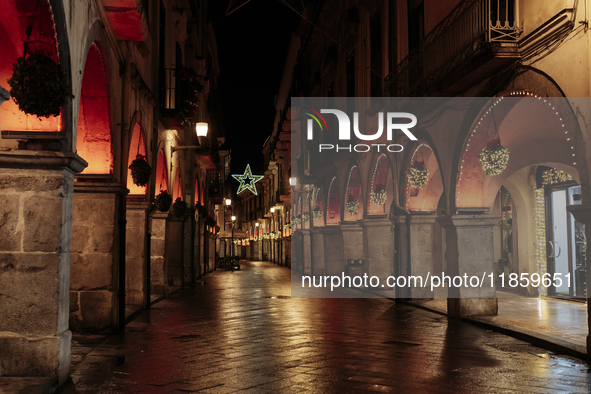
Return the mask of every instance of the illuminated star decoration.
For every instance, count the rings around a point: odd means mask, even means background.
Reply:
[[[239,188],[238,189],[237,194],[240,194],[246,190],[251,191],[254,195],[258,195],[254,184],[265,177],[263,176],[252,175],[252,172],[248,163],[246,169],[243,175],[232,175],[232,177],[240,182]]]

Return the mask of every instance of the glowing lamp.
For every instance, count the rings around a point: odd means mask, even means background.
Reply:
[[[289,180],[291,186],[296,186],[297,184],[297,178],[295,177],[290,177]]]
[[[273,213],[275,212],[275,208],[273,206],[271,209],[270,207],[270,212]]]
[[[229,206],[231,205],[231,199],[226,199],[225,202],[226,205]]]
[[[235,221],[236,220],[236,216],[232,215],[231,218],[232,221]]]
[[[255,225],[257,228],[259,225],[258,221]]]
[[[200,122],[196,123],[196,133],[198,137],[206,137],[208,132],[208,123],[204,122]]]

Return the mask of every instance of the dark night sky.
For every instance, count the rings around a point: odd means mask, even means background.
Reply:
[[[254,174],[262,174],[263,168],[262,146],[266,139],[271,134],[275,115],[274,98],[278,90],[291,35],[301,18],[296,13],[277,0],[252,0],[228,16],[224,16],[230,0],[211,0],[209,5],[218,47],[220,67],[219,86],[222,97],[223,125],[227,142],[232,150],[232,173],[242,173],[249,162]]]

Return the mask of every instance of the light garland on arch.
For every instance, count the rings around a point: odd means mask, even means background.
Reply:
[[[471,132],[463,150],[464,154],[470,150],[468,149],[471,139],[478,129],[484,119],[494,107],[504,99],[504,97],[530,97],[535,98],[548,104],[548,105],[555,113],[561,123],[561,128],[566,129],[563,119],[556,110],[549,98],[542,97],[530,92],[523,90],[519,91],[512,91],[506,96],[502,96],[495,100],[493,104],[488,107],[484,115],[483,114]],[[460,164],[459,175],[456,190],[456,202],[459,201],[460,186],[463,174],[463,164],[466,159],[462,159]],[[574,152],[574,145],[571,146],[573,161],[573,165],[577,166],[576,155]],[[567,136],[566,141],[571,142],[568,129],[563,132]]]
[[[384,205],[387,199],[387,193],[384,187],[379,185],[373,189],[370,194],[370,201],[375,205],[379,206]],[[386,154],[381,154],[376,161],[371,183],[372,187],[375,183],[375,177],[377,173],[381,158],[387,159]]]

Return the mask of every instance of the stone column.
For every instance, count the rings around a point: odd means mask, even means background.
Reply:
[[[137,308],[141,308],[146,307],[145,295],[147,280],[145,248],[146,236],[145,231],[147,215],[147,211],[150,205],[147,201],[134,198],[128,198],[127,204],[126,215],[127,222],[126,229],[126,242],[125,281],[126,287],[125,289],[126,305],[132,305]]]
[[[394,253],[394,240],[393,223],[386,217],[364,219],[359,223],[363,232],[363,236],[365,271],[369,276],[376,276],[380,278],[380,283],[385,283],[388,276],[393,275]]]
[[[467,275],[467,277],[476,276],[481,279],[485,274],[485,281],[482,287],[460,287],[450,286],[448,292],[448,315],[454,317],[488,315],[497,315],[498,307],[495,287],[490,285],[490,280],[486,276],[495,272],[493,233],[494,225],[499,222],[499,217],[484,215],[456,215],[437,218],[437,220],[446,231],[447,268],[449,272],[445,272],[445,275],[450,277]]]
[[[324,239],[325,275],[342,275],[345,269],[345,264],[343,246],[343,233],[340,228],[340,226],[328,226],[323,229]]]
[[[312,238],[312,275],[324,275],[325,269],[325,259],[324,250],[325,250],[323,229],[315,228],[311,230],[310,229]]]
[[[185,218],[168,217],[166,228],[165,249],[165,254],[164,258],[167,271],[167,275],[166,279],[169,287],[183,287],[184,253],[184,224]]]
[[[298,230],[293,232],[291,236],[293,242],[292,247],[291,253],[292,259],[292,264],[295,271],[299,273],[303,272],[304,263],[303,238],[302,231]]]
[[[346,264],[349,259],[364,259],[365,255],[363,239],[363,230],[356,221],[355,223],[341,223],[340,228],[342,233],[343,257],[343,262]],[[343,271],[345,268],[343,265]]]
[[[69,376],[71,333],[68,329],[70,278],[70,253],[72,234],[73,188],[75,173],[83,170],[88,164],[76,154],[55,152],[14,150],[0,153],[0,247],[0,376],[29,376],[52,377],[62,384]]]
[[[169,213],[167,212],[157,212],[153,214],[151,221],[151,253],[150,257],[151,261],[150,268],[151,272],[150,275],[151,293],[154,295],[161,295],[168,296],[169,290],[167,276],[168,276],[167,269],[165,262],[165,247],[166,233],[167,228],[166,224]]]
[[[70,313],[70,329],[76,332],[92,332],[107,333],[115,331],[122,322],[118,322],[118,313],[120,256],[125,245],[120,243],[120,225],[123,213],[121,205],[128,190],[118,184],[91,182],[76,182],[74,187],[73,206],[73,230],[71,260]]]
[[[309,275],[312,273],[312,242],[311,233],[309,229],[304,229],[306,230],[302,230],[302,253],[303,273]]]

